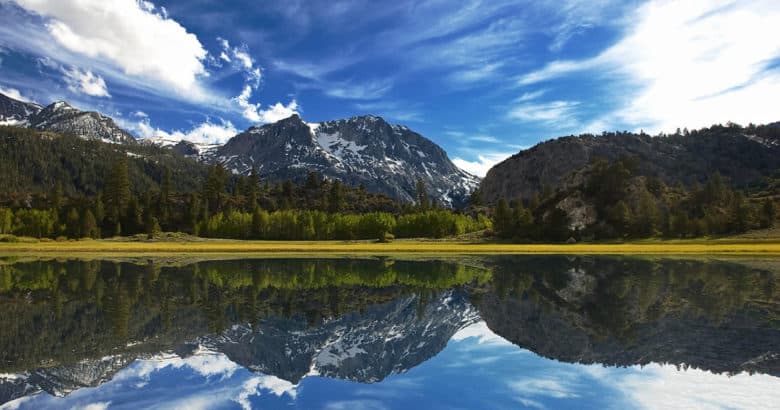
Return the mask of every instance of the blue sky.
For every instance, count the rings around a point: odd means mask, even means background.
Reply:
[[[694,369],[678,370],[672,365],[609,367],[566,363],[544,358],[510,343],[488,329],[483,321],[457,332],[442,352],[405,373],[391,375],[379,383],[365,384],[316,376],[306,376],[296,385],[274,376],[251,372],[218,353],[199,354],[183,359],[171,354],[135,362],[115,375],[112,380],[94,388],[82,388],[60,399],[44,393],[19,399],[0,407],[5,410],[18,409],[60,408],[92,410],[153,408],[212,409],[357,409],[363,410],[472,408],[477,409],[598,409],[739,408],[752,409],[771,408],[780,400],[779,377],[742,373],[731,376]]]
[[[275,121],[297,112],[309,123],[371,113],[409,126],[443,146],[460,167],[482,175],[492,163],[542,140],[566,134],[610,130],[672,131],[678,127],[698,127],[730,121],[762,123],[780,120],[776,107],[780,81],[780,2],[769,0],[614,1],[610,0],[503,1],[453,0],[376,2],[351,0],[256,2],[252,1],[0,0],[0,92],[45,104],[63,99],[80,108],[104,112],[139,137],[157,136],[221,142],[251,125]]]

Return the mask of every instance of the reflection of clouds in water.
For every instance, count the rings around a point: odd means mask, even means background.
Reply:
[[[675,408],[698,409],[742,408],[747,409],[775,408],[780,401],[780,378],[761,374],[750,375],[746,373],[730,376],[696,369],[678,370],[675,366],[653,364],[644,366],[608,367],[598,364],[588,365],[564,363],[544,358],[523,349],[507,349],[505,340],[491,331],[482,321],[460,331],[451,339],[457,342],[453,347],[463,353],[463,360],[444,365],[444,369],[467,368],[481,364],[497,364],[479,369],[495,381],[504,380],[507,390],[521,406],[532,408],[558,408],[567,400],[575,400],[579,407],[596,407],[599,401],[613,408],[628,408],[666,409]],[[527,354],[518,355],[519,351]]]
[[[11,409],[68,408],[101,410],[107,408],[115,409],[160,408],[178,408],[191,410],[219,408],[237,404],[246,409],[253,408],[251,397],[265,395],[294,400],[297,394],[297,386],[277,377],[251,373],[222,354],[204,351],[192,356],[181,358],[173,354],[160,355],[153,359],[137,361],[117,373],[113,379],[95,388],[85,388],[78,390],[63,398],[53,397],[45,393],[18,399],[0,407],[4,410]]]
[[[489,329],[485,321],[480,321],[463,328],[454,334],[450,340],[459,341],[470,338],[477,338],[479,344],[510,345],[512,344],[505,339],[499,336]]]
[[[286,380],[281,379],[275,376],[265,375],[261,375],[250,379],[244,382],[242,391],[237,397],[236,401],[245,409],[251,409],[252,406],[249,400],[249,396],[257,396],[261,395],[262,390],[266,390],[271,393],[277,396],[281,396],[287,394],[293,401],[297,395],[297,386]]]
[[[641,370],[637,367],[631,367],[636,372],[623,378],[610,380],[639,406],[652,409],[686,408],[690,409],[694,408],[717,409],[724,408],[765,409],[776,408],[780,402],[780,378],[762,374],[750,375],[746,373],[729,376],[696,369],[679,370],[674,366],[652,364]]]
[[[344,401],[336,401],[330,402],[325,404],[324,409],[329,410],[380,410],[389,409],[379,401],[375,400],[346,400]]]
[[[187,358],[163,354],[152,360],[139,360],[117,374],[114,379],[96,388],[81,389],[64,398],[56,398],[43,394],[9,403],[4,408],[82,408],[111,402],[109,408],[137,409],[150,407],[202,409],[219,407],[266,408],[312,407],[331,409],[403,409],[413,407],[514,408],[520,407],[544,409],[562,408],[766,408],[780,401],[780,379],[771,376],[742,374],[730,377],[697,370],[678,371],[673,365],[632,366],[627,368],[564,363],[544,358],[511,344],[491,331],[483,321],[456,332],[445,349],[431,359],[401,374],[393,374],[380,383],[366,384],[316,377],[304,377],[298,386],[274,376],[251,373],[221,354],[203,350]]]
[[[576,386],[570,386],[567,381],[551,379],[534,379],[517,381],[508,383],[509,388],[522,395],[535,396],[547,396],[555,398],[562,398],[579,397],[575,390]]]

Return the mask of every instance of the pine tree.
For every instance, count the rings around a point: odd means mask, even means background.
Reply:
[[[469,200],[469,204],[472,206],[478,207],[483,205],[483,200],[481,190],[477,187],[470,195]]]
[[[145,232],[147,236],[147,239],[152,239],[158,237],[162,231],[157,218],[153,216],[146,217],[145,228]]]
[[[256,168],[253,168],[248,178],[247,195],[247,211],[254,211],[256,207],[257,209],[258,203],[260,184],[260,179],[258,174]]]
[[[768,199],[763,202],[761,213],[761,224],[762,228],[770,228],[774,227],[776,219],[776,212],[774,202],[772,199]]]
[[[141,232],[143,228],[143,215],[141,207],[138,200],[135,195],[131,195],[128,204],[125,219],[124,217],[122,226],[124,227],[126,236]]]
[[[513,236],[512,227],[512,215],[505,198],[500,198],[493,214],[493,225],[496,235],[503,238],[509,238]]]
[[[310,171],[307,176],[305,186],[306,190],[315,191],[319,189],[321,185],[321,177],[319,173],[315,171]]]
[[[66,220],[66,232],[68,237],[73,239],[81,237],[81,219],[78,210],[75,208],[70,208],[67,215]]]
[[[186,228],[191,234],[196,235],[198,234],[198,222],[199,222],[202,210],[202,205],[197,193],[191,193],[189,198],[185,215],[185,221]]]
[[[222,205],[221,200],[222,194],[224,193],[228,175],[224,167],[219,163],[210,167],[206,180],[204,191],[204,198],[207,211],[206,217],[216,214],[220,210]]]
[[[159,210],[160,220],[163,225],[167,226],[169,222],[171,207],[172,178],[172,173],[170,169],[166,167],[160,186]]]
[[[93,215],[98,226],[102,225],[105,217],[104,200],[102,191],[98,191],[95,201],[94,208],[95,210]]]
[[[424,182],[422,178],[418,178],[416,185],[416,196],[418,209],[421,211],[427,211],[430,207],[430,202],[427,190]]]
[[[82,218],[81,227],[81,237],[87,237],[95,239],[99,237],[99,232],[95,216],[94,215],[91,210],[87,209],[83,214]]]
[[[515,206],[512,210],[512,224],[513,236],[519,236],[527,238],[532,236],[533,218],[530,212],[523,207],[522,201],[518,198],[515,202]]]
[[[339,180],[335,180],[331,185],[328,197],[328,211],[331,213],[336,213],[341,211],[344,207],[344,198],[342,186]]]
[[[127,159],[123,156],[114,166],[108,179],[106,182],[104,202],[106,217],[111,225],[118,226],[123,218],[126,216],[131,194],[128,170]],[[114,228],[114,235],[120,235],[116,228]]]

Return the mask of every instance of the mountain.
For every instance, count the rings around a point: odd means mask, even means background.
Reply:
[[[317,171],[327,178],[339,180],[348,185],[355,186],[364,185],[369,192],[384,194],[401,201],[412,202],[416,200],[416,188],[419,178],[425,183],[428,195],[442,205],[457,207],[465,205],[468,195],[479,185],[479,179],[455,166],[441,147],[405,126],[389,124],[380,117],[364,116],[319,123],[305,123],[297,114],[276,123],[253,127],[233,137],[224,145],[194,143],[189,141],[154,138],[142,140],[142,145],[162,147],[205,163],[221,162],[234,173],[247,175],[255,167],[262,178],[275,182],[291,179],[302,182],[310,171]],[[115,144],[134,145],[137,141],[131,134],[117,126],[111,118],[96,112],[81,111],[62,101],[56,102],[44,108],[35,104],[22,102],[0,94],[0,125],[13,125],[77,136]]]
[[[0,125],[5,125],[26,126],[28,123],[28,118],[33,115],[39,112],[42,108],[40,105],[16,100],[0,93]]]
[[[327,178],[336,179],[353,186],[362,184],[371,192],[383,193],[403,201],[414,201],[418,177],[423,180],[431,197],[447,206],[459,206],[464,204],[468,195],[478,185],[478,178],[461,170],[451,162],[442,148],[426,138],[404,126],[389,124],[380,117],[364,116],[320,123],[306,123],[297,114],[276,123],[253,127],[234,137],[216,150],[214,159],[236,173],[245,174],[256,168],[262,178],[273,180],[295,179],[301,180],[311,171],[318,171]]]
[[[422,301],[419,296],[401,296],[390,302],[368,307],[364,313],[350,313],[326,321],[316,326],[311,326],[303,314],[289,318],[275,317],[264,319],[256,324],[237,324],[222,333],[202,336],[185,343],[169,346],[169,350],[159,353],[148,352],[158,344],[141,342],[128,351],[97,358],[86,358],[76,362],[14,373],[0,373],[0,404],[44,391],[56,396],[64,396],[80,388],[97,386],[111,379],[135,360],[160,360],[202,354],[224,354],[232,361],[252,371],[275,376],[296,384],[306,375],[316,375],[365,383],[379,382],[389,375],[403,373],[437,355],[458,330],[478,320],[476,312],[468,303],[464,292],[444,291],[427,301]]]
[[[109,144],[96,139],[86,139],[71,135],[8,126],[0,128],[0,184],[3,188],[3,197],[16,193],[40,193],[51,192],[52,188],[60,184],[65,194],[78,194],[93,195],[104,189],[106,177],[118,159],[123,157],[127,158],[130,181],[138,194],[151,190],[158,190],[167,168],[172,171],[172,182],[175,190],[181,192],[191,192],[200,188],[208,171],[207,166],[167,149],[139,144]]]
[[[107,143],[136,144],[136,139],[126,131],[118,127],[111,118],[96,112],[88,112],[79,110],[60,100],[46,107],[28,118],[30,128],[67,134],[75,135],[85,139],[96,139]]]
[[[220,335],[198,338],[196,344],[225,354],[233,361],[253,371],[276,376],[296,384],[307,375],[316,375],[365,383],[379,382],[391,374],[403,373],[438,354],[457,331],[477,321],[477,314],[467,301],[464,292],[442,291],[426,302],[415,295],[402,296],[385,304],[370,306],[362,313],[354,312],[326,321],[315,327],[310,326],[303,315],[291,318],[271,317],[254,326],[250,324],[234,326]]]
[[[655,177],[670,185],[681,183],[688,186],[705,181],[717,171],[735,186],[743,186],[770,175],[780,168],[780,128],[773,126],[757,126],[742,127],[732,124],[666,136],[652,136],[625,132],[621,133],[605,133],[601,136],[585,135],[564,137],[544,142],[514,155],[490,169],[480,185],[482,196],[489,203],[494,203],[502,197],[508,200],[520,197],[527,200],[548,188],[559,189],[581,182],[572,175],[584,171],[597,157],[612,161],[626,156],[635,159],[638,174],[648,177]]]
[[[65,102],[61,101],[50,104],[44,108],[37,104],[23,102],[0,94],[0,125],[11,125],[73,135],[86,139],[93,139],[115,144],[135,144],[136,140],[131,134],[117,126],[114,120],[97,112],[83,111],[73,107]]]
[[[185,140],[168,139],[163,137],[156,138],[139,139],[140,144],[167,148],[187,157],[208,163],[212,160],[216,151],[222,144],[211,144],[197,143]]]

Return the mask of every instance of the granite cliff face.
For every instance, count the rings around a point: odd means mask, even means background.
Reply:
[[[364,116],[313,124],[304,122],[297,114],[276,123],[251,128],[233,138],[215,152],[214,159],[236,173],[247,174],[255,167],[263,178],[272,180],[303,179],[309,171],[318,171],[327,178],[340,180],[347,184],[355,186],[362,184],[371,192],[382,193],[403,201],[414,202],[417,179],[422,179],[427,188],[429,195],[443,205],[459,206],[464,204],[469,194],[478,185],[478,178],[459,169],[451,162],[441,147],[417,133],[404,126],[389,124],[380,117]]]

